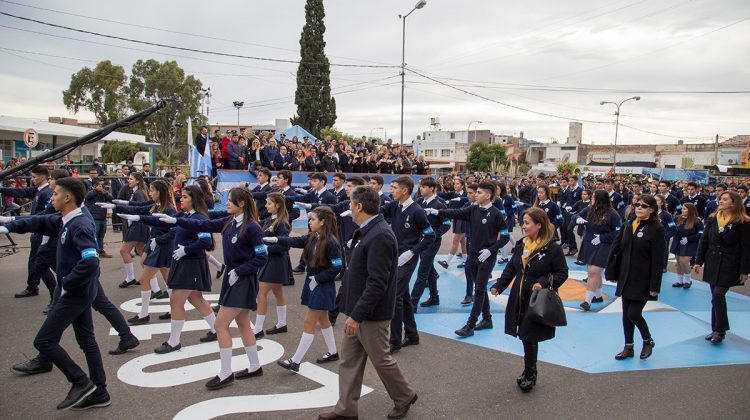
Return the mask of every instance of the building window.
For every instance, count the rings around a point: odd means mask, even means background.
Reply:
[[[450,157],[451,155],[451,149],[441,149],[441,157]]]
[[[560,148],[562,149],[560,150],[576,150],[576,147],[574,146],[565,146]]]
[[[424,155],[426,158],[429,157],[434,157],[435,155],[435,150],[433,149],[426,149],[428,150],[424,150]]]
[[[451,132],[450,135],[450,139],[455,139],[455,132]]]
[[[0,140],[0,149],[2,152],[2,157],[6,162],[12,158],[13,156],[13,143],[15,143],[11,140]]]

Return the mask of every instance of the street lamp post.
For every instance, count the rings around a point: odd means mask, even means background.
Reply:
[[[401,114],[400,123],[401,127],[400,142],[401,148],[403,148],[404,136],[404,102],[405,80],[405,32],[406,18],[414,11],[422,8],[427,4],[426,0],[419,0],[411,11],[405,15],[398,15],[402,20],[402,53],[401,76]]]
[[[238,129],[239,131],[240,119],[240,109],[244,106],[244,102],[242,101],[234,101],[233,104],[236,109],[237,107],[237,123]]]
[[[613,169],[616,171],[617,142],[618,134],[619,123],[620,107],[626,102],[630,100],[640,101],[640,96],[634,96],[624,100],[619,103],[606,101],[601,101],[599,105],[611,104],[615,105],[616,109],[615,115],[616,117],[616,125],[614,141],[613,156]]]
[[[471,125],[475,123],[480,124],[484,123],[481,121],[475,120],[477,121],[471,121],[468,126],[467,131],[467,144],[469,140],[469,138]],[[474,138],[474,142],[476,142],[476,131],[475,129]]]

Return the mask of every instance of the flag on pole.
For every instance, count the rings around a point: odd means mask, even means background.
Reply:
[[[211,143],[210,139],[206,139],[204,150],[202,154],[197,150],[192,133],[192,129],[191,118],[189,117],[187,121],[187,138],[189,146],[188,158],[190,177],[192,178],[196,178],[202,175],[208,175],[210,178],[212,171],[212,162],[210,152],[210,147]]]

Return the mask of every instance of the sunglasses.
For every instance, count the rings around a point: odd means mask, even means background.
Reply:
[[[633,207],[637,208],[641,208],[646,209],[651,208],[651,206],[645,203],[638,203]]]

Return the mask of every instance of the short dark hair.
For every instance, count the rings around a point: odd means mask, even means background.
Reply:
[[[482,182],[478,184],[478,188],[489,192],[491,196],[491,200],[494,199],[497,191],[495,183],[491,182]]]
[[[56,180],[56,186],[61,188],[68,192],[73,196],[76,206],[80,207],[84,200],[86,193],[87,188],[83,182],[79,179],[71,177],[59,178],[61,179]]]
[[[384,179],[382,176],[378,175],[372,175],[371,177],[370,175],[370,180],[372,180],[376,182],[377,184],[382,186],[384,183]]]
[[[696,189],[698,188],[698,184],[692,181],[691,181],[687,183],[687,187],[692,187]]]
[[[53,180],[57,180],[62,178],[66,178],[71,176],[69,172],[65,169],[56,169],[50,172],[50,176]]]
[[[466,189],[471,189],[475,191],[478,189],[478,185],[476,183],[472,183],[465,186]]]
[[[47,177],[49,177],[49,171],[47,167],[45,166],[40,166],[42,165],[32,168],[31,173],[37,175],[43,175]]]
[[[392,180],[393,183],[396,183],[403,188],[406,188],[409,194],[411,194],[413,190],[414,186],[414,183],[411,177],[404,175],[402,175]]]
[[[736,187],[737,190],[743,190],[746,194],[748,191],[748,186],[744,185],[746,184],[742,184]]]
[[[671,183],[669,181],[665,180],[661,180],[660,179],[659,184],[665,184],[667,188],[671,188]]]
[[[428,187],[435,188],[437,187],[437,183],[435,179],[432,177],[425,177],[420,180],[420,185]]]
[[[379,213],[380,207],[380,198],[377,192],[370,186],[363,185],[355,187],[350,193],[350,199],[352,203],[361,204],[363,212],[369,215],[375,215]]]
[[[280,176],[287,180],[290,184],[291,183],[293,175],[292,175],[291,171],[287,170],[281,170],[277,172],[277,177]]]
[[[344,181],[348,180],[347,179],[345,174],[338,172],[340,173],[336,173],[332,176],[335,178],[338,178]]]
[[[370,179],[371,179],[369,175],[361,175],[361,178],[367,183],[369,183]]]
[[[727,190],[728,189],[727,184],[723,183],[720,183],[716,185],[715,188],[721,188],[725,190]]]
[[[316,172],[316,173],[311,174],[309,178],[312,179],[316,179],[324,182],[325,185],[327,182],[327,178],[325,174],[320,172]]]
[[[263,167],[259,169],[258,168],[258,172],[266,175],[269,179],[272,177],[272,173],[271,172],[268,168]]]
[[[353,185],[360,186],[365,185],[365,181],[362,177],[358,176],[352,176],[347,179],[347,182],[349,182],[353,184]]]

